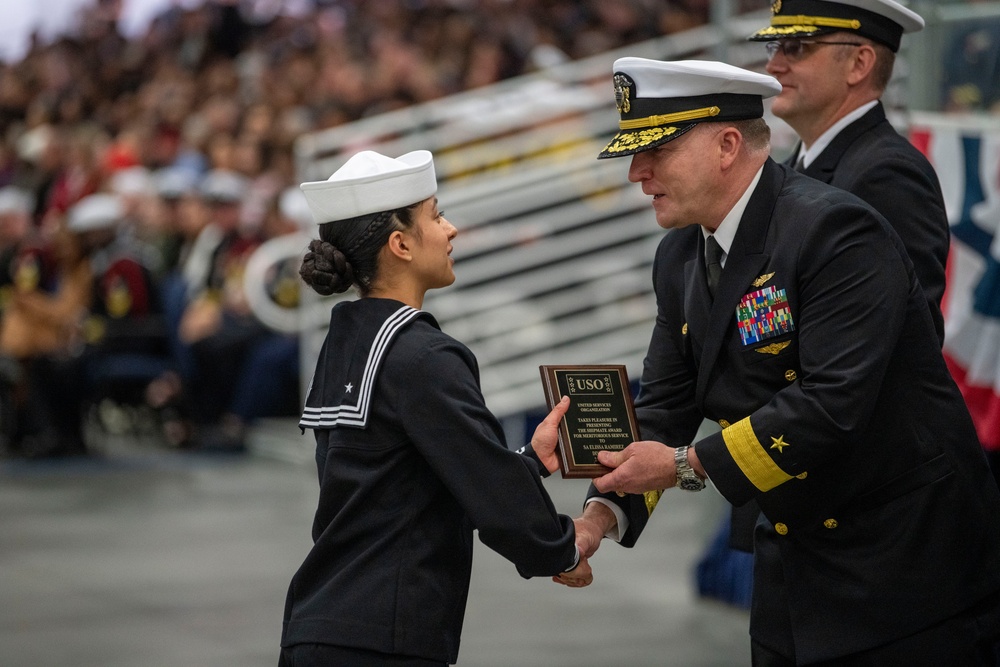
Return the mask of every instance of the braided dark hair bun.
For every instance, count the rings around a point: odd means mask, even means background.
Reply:
[[[354,283],[354,272],[350,264],[342,252],[332,244],[326,241],[317,239],[310,242],[308,251],[305,255],[299,272],[302,280],[321,295],[326,296],[346,292]]]

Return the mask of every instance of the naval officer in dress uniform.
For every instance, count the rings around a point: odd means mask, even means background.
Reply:
[[[598,459],[614,471],[596,480],[576,530],[581,551],[589,557],[605,536],[633,546],[664,489],[701,490],[708,479],[734,506],[756,499],[762,511],[754,534],[755,564],[750,630],[754,665],[993,665],[1000,623],[1000,502],[962,397],[946,369],[928,304],[898,235],[880,214],[856,197],[769,159],[769,131],[762,118],[763,100],[782,90],[775,78],[718,63],[619,58],[612,75],[621,130],[599,157],[631,157],[629,176],[649,196],[658,224],[668,230],[656,252],[653,277],[658,311],[635,405],[643,440],[618,453],[601,452]],[[724,429],[690,444],[704,418],[716,420]]]
[[[300,425],[315,431],[320,493],[313,529],[314,546],[290,583],[284,618],[281,665],[300,667],[319,666],[445,665],[456,661],[470,579],[473,530],[483,543],[513,562],[523,577],[564,574],[578,586],[590,583],[589,567],[575,548],[573,520],[556,512],[539,478],[558,467],[555,450],[558,423],[569,404],[565,398],[537,429],[525,456],[507,449],[500,424],[483,403],[475,357],[465,346],[442,332],[431,314],[420,310],[426,290],[449,286],[455,279],[451,249],[457,231],[438,208],[433,160],[429,151],[417,151],[395,158],[364,150],[350,158],[329,180],[301,185],[321,237],[311,242],[300,271],[304,281],[325,296],[357,287],[362,299],[337,304],[332,311],[328,336],[320,353]]]
[[[892,0],[774,0],[770,25],[751,35],[751,41],[766,42],[768,57],[767,71],[783,85],[771,104],[772,113],[793,127],[801,140],[786,163],[810,176],[857,195],[883,215],[900,235],[927,298],[939,337],[943,343],[944,327],[940,306],[945,288],[945,267],[949,250],[950,230],[937,173],[924,155],[890,125],[881,98],[891,77],[903,34],[922,30],[925,21],[918,14]]]
[[[783,86],[772,102],[772,113],[789,124],[801,139],[785,164],[819,180],[855,194],[881,213],[899,234],[927,299],[940,341],[944,340],[944,322],[940,307],[945,288],[945,268],[949,250],[950,230],[939,180],[929,160],[890,125],[880,99],[890,79],[903,34],[921,30],[925,24],[921,16],[892,0],[775,0],[770,25],[754,33],[749,40],[767,43],[768,70]],[[758,511],[754,502],[733,511],[730,545],[745,551],[752,551],[752,534]]]

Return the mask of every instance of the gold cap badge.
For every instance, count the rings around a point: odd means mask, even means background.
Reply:
[[[631,109],[630,94],[630,80],[625,76],[621,74],[616,74],[613,79],[616,107],[619,114],[625,114],[629,113]]]

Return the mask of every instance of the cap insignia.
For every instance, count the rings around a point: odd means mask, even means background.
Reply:
[[[772,14],[776,15],[780,13],[782,6],[782,0],[774,0],[771,6]]]
[[[629,113],[631,109],[630,96],[630,87],[631,81],[627,76],[620,74],[616,74],[613,79],[616,105],[619,114],[625,114]]]

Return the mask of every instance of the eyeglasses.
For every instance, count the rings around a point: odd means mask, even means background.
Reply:
[[[795,38],[788,38],[781,41],[770,41],[765,44],[769,60],[773,59],[779,51],[791,62],[797,62],[804,58],[807,45],[839,45],[860,46],[864,45],[856,42],[832,41],[803,40]]]

